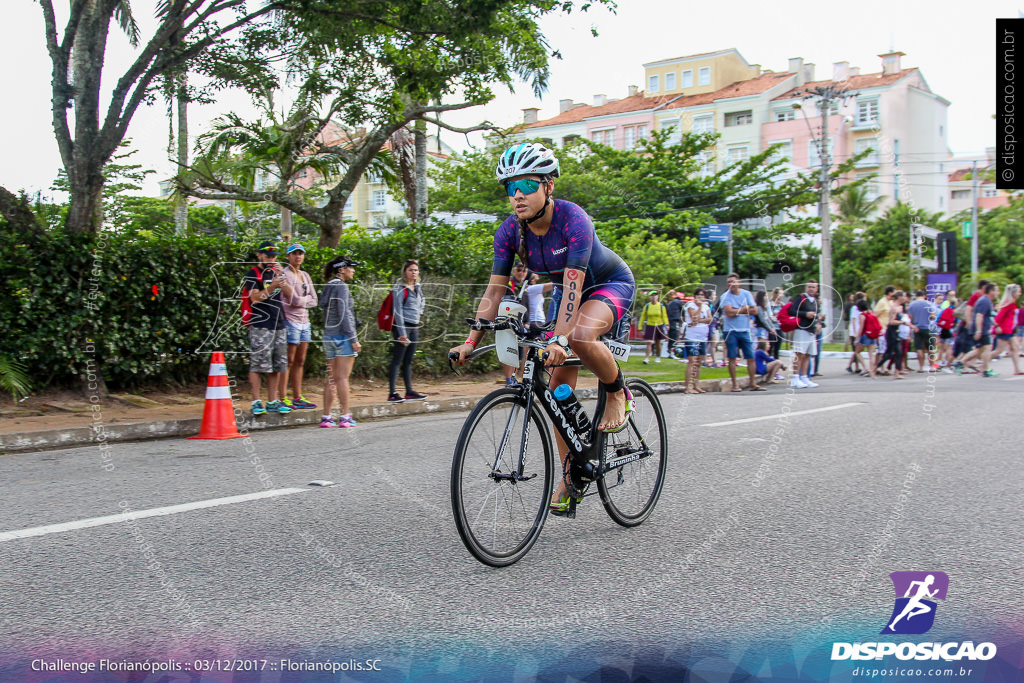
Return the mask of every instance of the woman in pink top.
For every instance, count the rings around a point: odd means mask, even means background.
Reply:
[[[305,256],[304,247],[300,244],[292,244],[287,250],[288,267],[284,270],[287,282],[292,286],[292,297],[282,297],[282,306],[284,311],[287,337],[288,371],[281,374],[280,394],[288,405],[295,409],[315,409],[317,405],[305,399],[302,393],[303,370],[308,344],[311,340],[311,327],[307,310],[318,306],[318,298],[309,274],[301,269]],[[290,401],[286,396],[286,390],[289,378],[292,386],[292,397]]]

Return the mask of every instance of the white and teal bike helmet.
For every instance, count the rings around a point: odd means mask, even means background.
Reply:
[[[499,182],[503,183],[513,177],[521,175],[535,175],[551,178],[559,177],[559,163],[553,152],[539,143],[521,143],[508,148],[501,154],[496,169],[496,177]]]

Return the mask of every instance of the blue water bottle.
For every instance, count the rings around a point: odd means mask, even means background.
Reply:
[[[567,384],[561,384],[554,390],[553,395],[570,421],[581,434],[585,434],[591,426],[589,417],[573,391],[572,387]]]

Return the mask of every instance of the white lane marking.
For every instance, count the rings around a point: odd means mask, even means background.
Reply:
[[[793,411],[785,413],[779,413],[765,416],[748,418],[712,423],[706,423],[699,426],[705,427],[716,427],[747,423],[768,420],[778,419],[784,416],[789,417],[828,411],[857,406],[865,404],[862,402],[853,402],[831,406],[800,411]]]
[[[62,523],[10,531],[0,532],[0,543],[17,539],[75,530],[117,523],[130,519],[134,519],[175,514],[200,509],[305,492],[315,490],[307,488],[284,488],[260,492],[200,501],[144,510],[133,510],[129,512]]]

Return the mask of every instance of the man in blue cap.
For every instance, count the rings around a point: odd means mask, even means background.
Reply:
[[[247,273],[244,286],[252,305],[252,316],[249,322],[250,370],[249,376],[252,395],[252,415],[264,414],[268,411],[286,413],[292,410],[282,399],[279,373],[287,372],[287,343],[285,319],[281,301],[282,294],[290,300],[294,293],[288,282],[282,266],[277,260],[278,252],[274,242],[267,240],[260,244],[257,253],[258,264]],[[265,409],[260,399],[261,374],[267,375],[268,391],[268,402]]]

